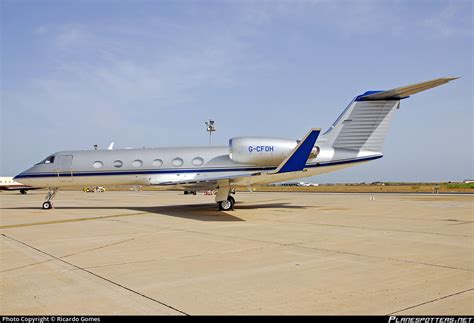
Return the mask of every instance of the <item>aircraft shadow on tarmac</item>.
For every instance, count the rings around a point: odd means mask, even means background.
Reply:
[[[147,207],[135,206],[107,206],[103,207],[99,206],[63,206],[65,207],[60,206],[55,208],[56,211],[67,210],[122,210],[126,209],[146,213],[155,214],[204,221],[244,221],[246,220],[233,215],[233,211],[226,211],[228,212],[218,211],[215,203],[207,203],[205,204],[169,205],[163,206],[151,206]],[[237,203],[236,210],[248,210],[269,209],[273,208],[278,209],[302,209],[306,208],[305,206],[293,205],[286,203],[252,204],[243,204]],[[3,208],[6,209],[38,210],[38,207],[17,207],[15,208]],[[103,217],[99,216],[98,218],[109,218],[115,217],[112,215],[107,215]],[[119,214],[116,216],[124,216]]]

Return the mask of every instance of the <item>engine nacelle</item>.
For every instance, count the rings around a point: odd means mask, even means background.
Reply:
[[[298,140],[274,138],[248,137],[237,137],[229,140],[229,157],[235,162],[244,164],[261,165],[278,165],[289,156],[298,143]],[[319,150],[316,146],[311,153],[310,158],[315,158]]]

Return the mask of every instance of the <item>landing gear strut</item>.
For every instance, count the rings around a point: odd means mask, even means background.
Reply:
[[[216,194],[216,199],[215,199],[218,205],[218,209],[221,211],[226,211],[233,210],[233,208],[235,204],[235,200],[231,195],[231,194],[235,194],[235,189],[231,188],[228,182],[229,181],[222,183],[221,182],[218,188],[218,190]]]
[[[52,200],[56,194],[58,190],[58,188],[49,188],[48,194],[46,196],[46,201],[42,204],[42,208],[45,209],[49,209],[53,208],[53,205]]]

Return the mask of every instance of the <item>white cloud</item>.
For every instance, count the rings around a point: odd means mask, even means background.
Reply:
[[[242,18],[245,23],[257,25],[268,24],[282,19],[289,18],[299,20],[312,19],[316,22],[312,26],[320,26],[320,28],[334,28],[343,34],[364,34],[389,33],[401,35],[405,32],[413,33],[420,32],[434,37],[439,36],[443,37],[458,34],[472,34],[472,14],[466,21],[460,20],[463,12],[472,12],[472,1],[453,0],[432,5],[428,2],[422,4],[427,7],[420,16],[419,8],[420,4],[408,1],[392,0],[383,1],[379,0],[360,0],[356,1],[346,0],[276,0],[274,1],[244,1]]]
[[[79,48],[82,45],[87,45],[87,40],[91,38],[87,31],[81,26],[66,25],[59,28],[61,29],[57,35],[55,40],[56,46],[61,49]]]
[[[467,18],[462,19],[464,11],[473,11],[472,2],[454,1],[448,1],[440,11],[434,13],[430,16],[420,21],[418,25],[422,28],[431,31],[435,35],[446,37],[457,35],[473,35],[473,26],[472,15]]]
[[[6,105],[16,110],[10,114],[29,116],[22,122],[24,126],[33,128],[40,124],[45,129],[32,140],[42,140],[57,133],[82,134],[91,138],[90,128],[103,133],[124,129],[133,133],[144,133],[153,131],[157,125],[149,119],[150,115],[156,116],[179,105],[192,104],[196,95],[210,88],[217,90],[231,86],[238,81],[237,75],[247,70],[255,70],[267,66],[248,54],[248,49],[238,33],[233,34],[227,31],[206,31],[184,30],[177,37],[158,35],[159,42],[154,43],[153,35],[121,26],[119,31],[109,29],[107,33],[93,32],[91,26],[77,25],[51,25],[39,28],[44,51],[55,60],[47,62],[54,63],[46,72],[30,79],[14,91],[7,93],[5,99]],[[149,41],[138,43],[133,40],[138,37],[145,37]],[[140,118],[142,122],[129,122]],[[162,115],[170,116],[169,111]],[[76,140],[83,141],[79,135]]]

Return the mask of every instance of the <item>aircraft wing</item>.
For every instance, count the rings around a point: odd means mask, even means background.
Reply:
[[[321,129],[311,129],[303,139],[298,144],[284,161],[275,169],[271,169],[267,171],[251,172],[244,174],[233,174],[216,176],[207,178],[200,180],[195,180],[173,181],[157,183],[156,185],[163,186],[172,186],[177,188],[201,190],[212,189],[222,186],[244,187],[248,187],[255,184],[276,182],[283,181],[294,178],[294,173],[304,171],[305,166],[308,159],[318,137],[320,133]]]
[[[167,186],[185,189],[190,189],[203,190],[214,189],[218,187],[219,183],[226,182],[231,184],[240,179],[241,179],[253,176],[259,176],[262,172],[257,172],[253,173],[247,174],[227,175],[221,176],[216,176],[200,180],[193,180],[175,181],[161,182],[154,185],[161,186]]]

